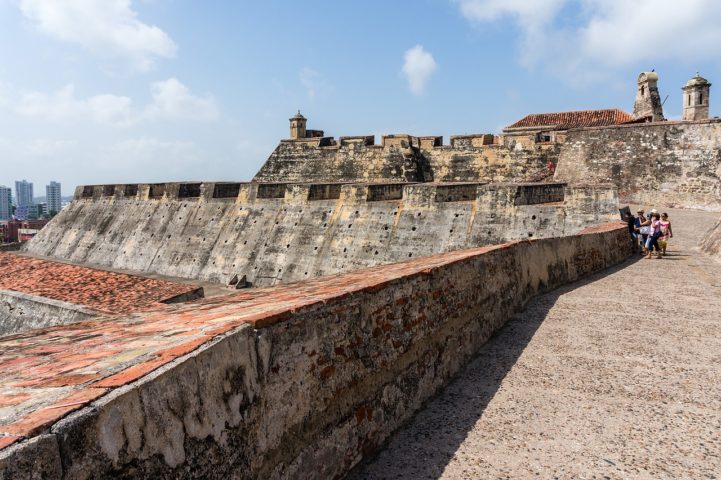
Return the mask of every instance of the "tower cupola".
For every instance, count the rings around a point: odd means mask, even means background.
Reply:
[[[647,118],[653,122],[666,120],[664,119],[661,100],[657,85],[658,79],[658,74],[653,71],[649,72],[642,72],[639,76],[637,82],[637,93],[634,107],[633,114],[636,119]]]
[[[307,120],[298,110],[297,114],[289,119],[290,123],[290,139],[301,139],[306,138],[306,130]]]
[[[683,93],[683,121],[705,120],[709,118],[709,97],[711,84],[697,73],[693,78],[688,81],[684,87],[682,87]]]

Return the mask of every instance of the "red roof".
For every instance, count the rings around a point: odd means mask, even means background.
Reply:
[[[199,290],[198,286],[171,282],[132,275],[105,271],[29,257],[0,251],[0,288],[62,301],[83,306],[105,313],[129,313],[143,311],[163,301]]]
[[[590,110],[566,112],[535,114],[530,114],[504,129],[505,130],[520,128],[545,127],[551,127],[555,130],[563,130],[582,127],[608,126],[620,124],[631,121],[635,118],[630,114],[619,109],[604,109],[602,110]]]

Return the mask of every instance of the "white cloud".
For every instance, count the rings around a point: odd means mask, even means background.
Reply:
[[[217,118],[219,114],[215,101],[211,96],[200,97],[193,95],[187,87],[174,77],[164,81],[156,82],[152,86],[153,103],[147,107],[145,114],[148,118],[161,119],[180,119],[213,120]]]
[[[721,13],[721,2],[714,0],[685,0],[681,6],[677,0],[637,0],[631,3],[625,0],[583,0],[579,3],[568,0],[453,0],[465,17],[477,26],[507,19],[516,23],[521,35],[519,43],[520,61],[526,67],[542,66],[570,82],[602,79],[609,70],[632,66],[642,69],[653,67],[653,62],[670,61],[689,63],[721,59],[721,31],[717,26]]]
[[[57,91],[49,93],[39,92],[22,92],[15,106],[15,112],[25,116],[67,124],[90,120],[96,123],[119,127],[127,127],[143,121],[160,120],[191,120],[208,121],[216,119],[219,114],[214,98],[210,96],[194,96],[187,87],[175,78],[151,84],[152,102],[144,108],[136,108],[131,98],[109,94],[96,95],[85,99],[76,97],[74,85],[70,84]]]
[[[432,55],[424,49],[422,45],[416,45],[405,52],[404,57],[404,63],[402,69],[403,74],[406,76],[411,94],[420,95],[424,93],[428,82],[432,74],[436,71],[438,67]]]
[[[157,26],[146,24],[139,20],[136,12],[132,9],[131,0],[20,0],[20,8],[24,16],[35,23],[40,31],[59,40],[80,45],[84,48],[104,57],[128,59],[133,67],[139,70],[147,70],[153,67],[155,60],[159,57],[171,58],[175,55],[177,47],[170,37]]]
[[[305,89],[310,100],[314,100],[333,91],[333,86],[324,78],[322,74],[308,67],[305,67],[300,70],[299,76],[300,82]]]
[[[529,26],[542,24],[552,19],[567,0],[535,0],[531,1],[525,0],[453,0],[458,4],[462,14],[471,21],[480,23],[494,21],[506,15],[510,15],[523,24]]]

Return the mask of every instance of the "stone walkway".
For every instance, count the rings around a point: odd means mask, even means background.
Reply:
[[[699,237],[719,215],[686,211],[669,211],[675,230],[669,256],[661,260],[631,260],[620,267],[537,298],[503,328],[445,390],[433,400],[372,459],[349,475],[351,479],[622,478],[721,478],[721,266],[694,252]]]

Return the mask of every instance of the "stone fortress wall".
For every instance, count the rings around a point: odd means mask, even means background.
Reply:
[[[710,119],[690,122],[659,122],[569,130],[561,150],[554,180],[571,183],[582,182],[607,182],[618,186],[620,200],[624,202],[652,206],[680,207],[711,210],[721,210],[721,120]]]
[[[552,237],[573,234],[590,225],[618,219],[616,189],[609,185],[579,186],[544,183],[537,184],[415,183],[347,184],[170,183],[166,184],[79,186],[74,200],[26,246],[29,254],[119,270],[215,282],[239,287],[273,285],[439,253],[519,239]]]
[[[516,135],[503,144],[495,135],[485,134],[451,136],[450,145],[444,145],[441,136],[421,137],[403,134],[382,136],[381,145],[376,145],[373,136],[340,137],[337,141],[331,137],[317,137],[282,140],[253,179],[257,182],[508,182],[535,181],[546,176],[548,163],[556,164],[560,148],[557,144],[537,144],[531,136]]]

